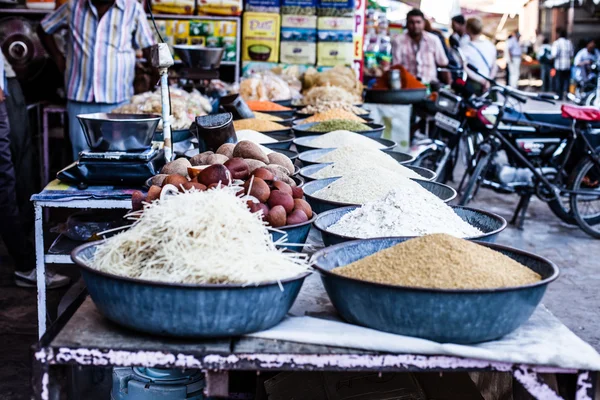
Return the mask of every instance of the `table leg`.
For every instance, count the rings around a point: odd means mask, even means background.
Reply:
[[[43,115],[43,119],[42,142],[42,160],[43,170],[42,175],[43,179],[42,183],[42,187],[44,187],[48,184],[49,178],[49,129],[48,112],[44,108]]]
[[[46,329],[46,292],[44,247],[43,232],[43,218],[42,207],[37,202],[34,203],[35,215],[35,240],[36,262],[37,291],[38,321],[38,333],[40,339],[42,337]]]
[[[523,367],[520,367],[513,372],[514,377],[527,391],[534,398],[540,400],[562,400],[564,399],[538,377],[537,373]]]

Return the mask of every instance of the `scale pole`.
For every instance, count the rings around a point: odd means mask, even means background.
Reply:
[[[162,121],[163,122],[164,148],[165,160],[168,162],[172,161],[173,154],[171,130],[171,114],[169,98],[168,81],[168,69],[163,67],[160,71],[161,95]]]

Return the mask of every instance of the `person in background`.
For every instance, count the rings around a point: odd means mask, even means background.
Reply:
[[[563,29],[558,31],[559,38],[552,44],[551,56],[554,61],[554,67],[556,71],[555,80],[555,90],[561,101],[565,93],[568,92],[571,72],[571,60],[573,56],[573,46],[570,40],[567,38],[567,31]]]
[[[81,127],[77,119],[77,115],[91,113],[108,112],[119,106],[128,102],[133,93],[133,84],[136,59],[135,49],[144,49],[146,60],[151,61],[149,49],[155,42],[142,5],[135,0],[73,0],[64,4],[41,21],[38,31],[42,43],[61,71],[65,73],[65,87],[67,95],[67,110],[69,117],[69,131],[73,149],[73,157],[77,160],[79,152],[89,149]],[[63,27],[69,27],[70,39],[65,56],[60,52],[52,35]]]
[[[451,25],[453,32],[449,39],[450,46],[454,48],[458,48],[466,44],[470,40],[468,35],[466,31],[466,21],[464,15],[457,15],[451,18]]]
[[[466,31],[470,39],[461,49],[468,64],[476,67],[478,72],[491,79],[495,78],[497,71],[497,66],[496,62],[497,54],[496,48],[493,43],[482,35],[483,27],[483,22],[478,18],[474,17],[468,19],[466,23]],[[479,95],[489,88],[489,82],[468,68],[466,70],[468,78],[467,83],[468,88],[474,93]]]
[[[576,75],[578,80],[585,80],[590,69],[591,65],[597,62],[600,56],[600,52],[596,48],[596,41],[593,39],[589,39],[585,41],[585,47],[578,51],[574,59],[574,65],[577,69],[577,73]]]
[[[407,29],[403,34],[395,36],[392,42],[393,65],[400,64],[410,73],[416,77],[424,83],[429,83],[438,81],[438,67],[446,67],[448,64],[448,59],[441,42],[434,34],[425,31],[425,18],[423,13],[418,9],[413,9],[407,13]],[[442,81],[449,84],[449,73],[442,73]]]
[[[541,77],[542,83],[542,92],[549,92],[552,90],[551,79],[551,70],[553,65],[552,56],[552,49],[549,43],[549,38],[543,38],[543,44],[540,45],[536,53],[536,58],[540,64]]]
[[[10,124],[7,109],[7,97],[12,95],[8,90],[4,56],[0,50],[0,188],[0,235],[15,265],[15,285],[22,287],[36,287],[35,252],[33,245],[27,236],[21,218],[17,201],[15,172],[10,149],[11,145]],[[48,272],[46,272],[46,284],[48,288],[55,288],[69,284],[69,278]]]
[[[506,47],[505,52],[506,52],[508,75],[509,73],[508,81],[508,85],[517,89],[520,76],[520,69],[521,63],[522,51],[521,47],[519,43],[520,35],[518,31],[515,31],[508,39],[506,42]]]

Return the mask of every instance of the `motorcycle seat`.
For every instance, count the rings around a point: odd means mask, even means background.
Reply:
[[[574,105],[562,105],[561,107],[562,117],[565,118],[588,122],[600,122],[600,110],[592,107],[586,107]]]

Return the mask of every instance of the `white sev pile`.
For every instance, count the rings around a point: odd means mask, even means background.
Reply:
[[[337,130],[319,136],[309,142],[309,146],[317,148],[336,148],[344,146],[352,147],[360,150],[367,149],[377,150],[385,147],[384,145],[366,136],[346,130]]]
[[[284,253],[276,248],[260,214],[250,212],[245,201],[235,196],[233,188],[227,187],[202,192],[194,191],[166,197],[145,206],[142,214],[130,229],[108,239],[98,247],[94,256],[89,262],[92,267],[104,272],[122,276],[160,282],[200,284],[208,283],[255,284],[268,281],[279,281],[299,275],[308,270],[308,264],[304,255]]]
[[[246,129],[243,130],[236,131],[236,135],[239,141],[247,140],[256,143],[256,144],[275,143],[278,141],[269,136],[254,130]]]

